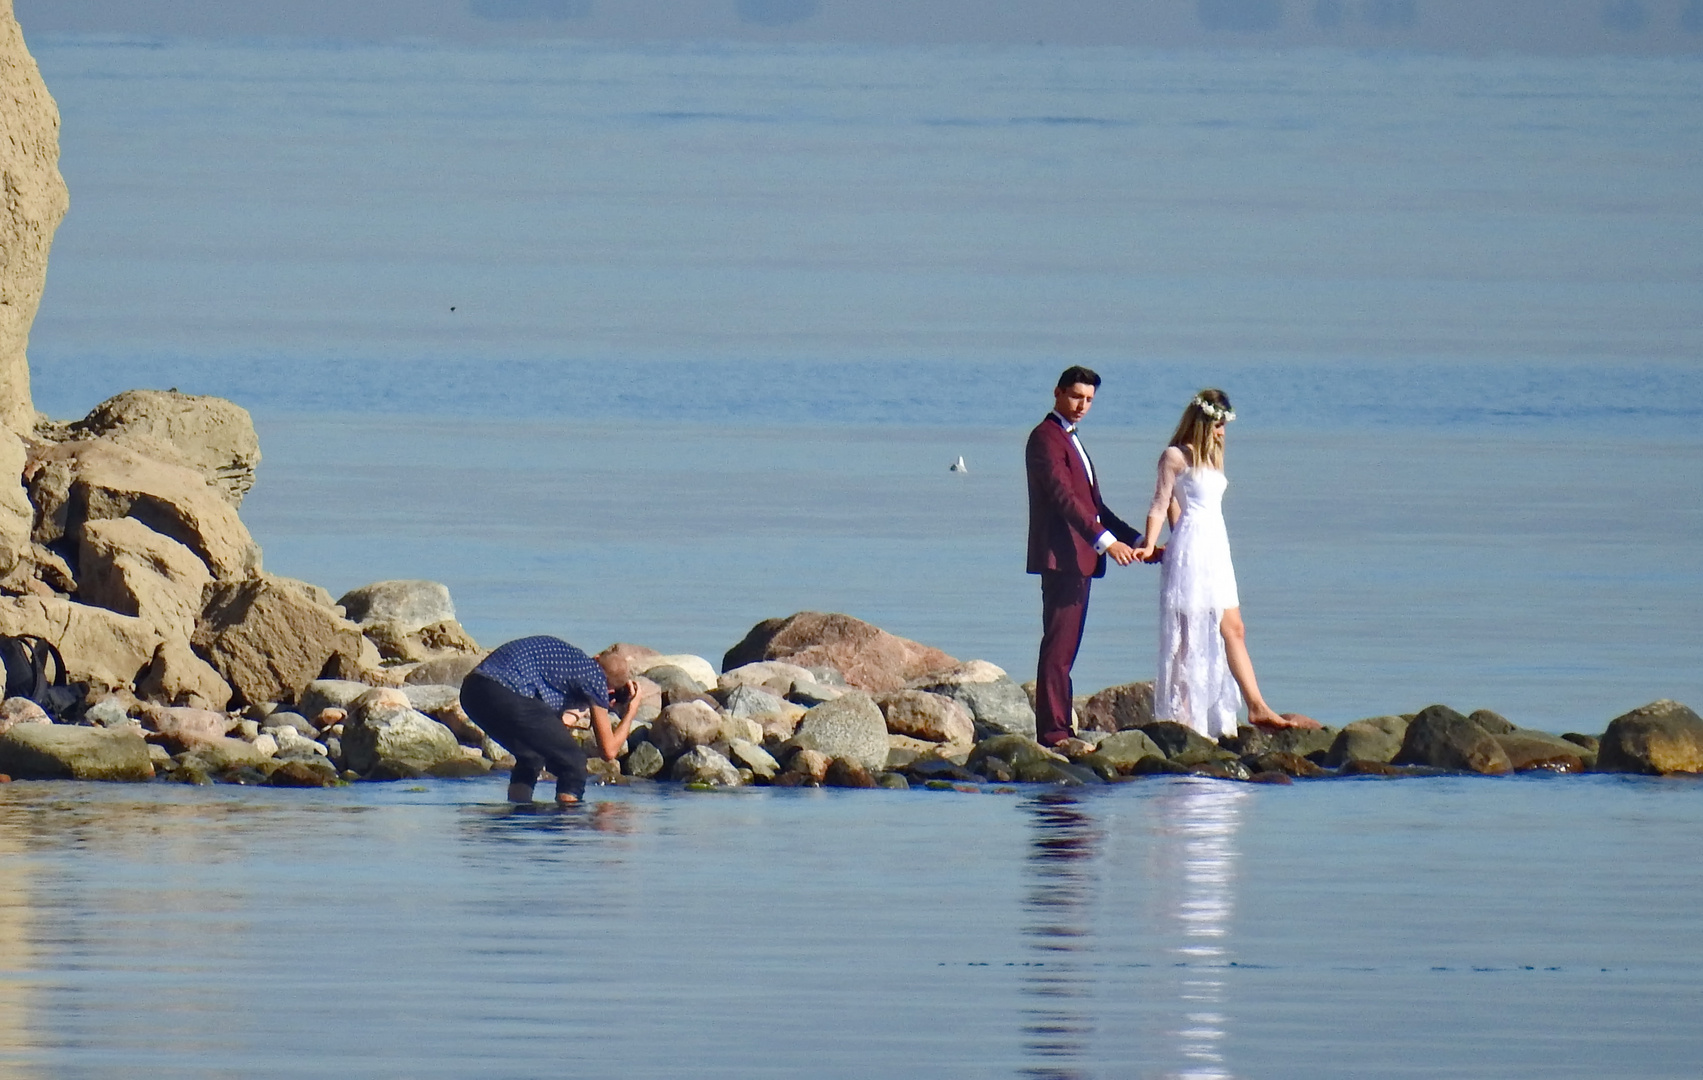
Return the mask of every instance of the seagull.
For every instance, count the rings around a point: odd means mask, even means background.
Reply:
[[[963,457],[960,455],[956,460],[949,468],[949,472],[962,473],[967,473],[968,469]]]

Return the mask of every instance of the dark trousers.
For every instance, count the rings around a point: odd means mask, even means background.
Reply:
[[[1036,693],[1037,738],[1043,744],[1052,745],[1072,734],[1071,724],[1073,693],[1071,670],[1079,650],[1087,615],[1092,578],[1076,574],[1049,571],[1041,574],[1043,630],[1037,666]]]
[[[540,700],[523,696],[480,674],[469,674],[461,688],[461,705],[471,720],[516,757],[511,782],[534,786],[542,769],[547,766],[557,776],[557,793],[582,797],[586,781],[586,755],[562,720],[561,713]]]

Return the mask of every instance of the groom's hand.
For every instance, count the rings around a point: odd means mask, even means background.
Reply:
[[[1106,554],[1113,558],[1121,566],[1129,565],[1137,560],[1137,551],[1129,545],[1119,541],[1112,544],[1106,549]]]

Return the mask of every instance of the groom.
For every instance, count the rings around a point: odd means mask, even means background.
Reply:
[[[1041,575],[1043,626],[1037,669],[1035,702],[1038,741],[1050,747],[1071,736],[1072,696],[1071,670],[1079,648],[1088,607],[1091,579],[1105,575],[1107,555],[1123,566],[1135,561],[1142,536],[1103,504],[1096,472],[1076,433],[1077,423],[1088,413],[1101,380],[1094,371],[1074,365],[1061,373],[1054,391],[1055,407],[1032,431],[1026,445],[1029,516],[1027,573]]]

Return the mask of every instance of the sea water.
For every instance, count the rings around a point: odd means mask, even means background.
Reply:
[[[222,394],[253,410],[266,456],[243,511],[273,570],[341,590],[392,576],[443,580],[480,641],[551,631],[594,649],[619,638],[716,659],[759,618],[834,609],[1030,678],[1039,598],[1023,572],[1022,441],[1061,366],[1087,362],[1107,377],[1084,432],[1114,510],[1141,518],[1158,450],[1194,390],[1221,384],[1235,400],[1226,506],[1253,655],[1272,703],[1333,723],[1445,701],[1551,730],[1599,731],[1613,715],[1659,696],[1703,703],[1701,410],[1703,70],[1695,61],[1147,53],[1113,50],[223,44],[63,39],[32,43],[64,116],[62,165],[73,194],[30,347],[38,406],[67,418],[132,385]],[[1703,940],[1690,921],[1700,794],[1689,782],[1539,777],[1253,787],[1164,779],[1081,796],[598,790],[588,811],[558,816],[504,811],[501,779],[304,793],[18,784],[0,789],[6,955],[0,1066],[22,1075],[894,1074],[1092,1076],[1691,1075],[1702,1053],[1692,1020]],[[1155,572],[1135,566],[1097,584],[1077,689],[1152,676]]]

